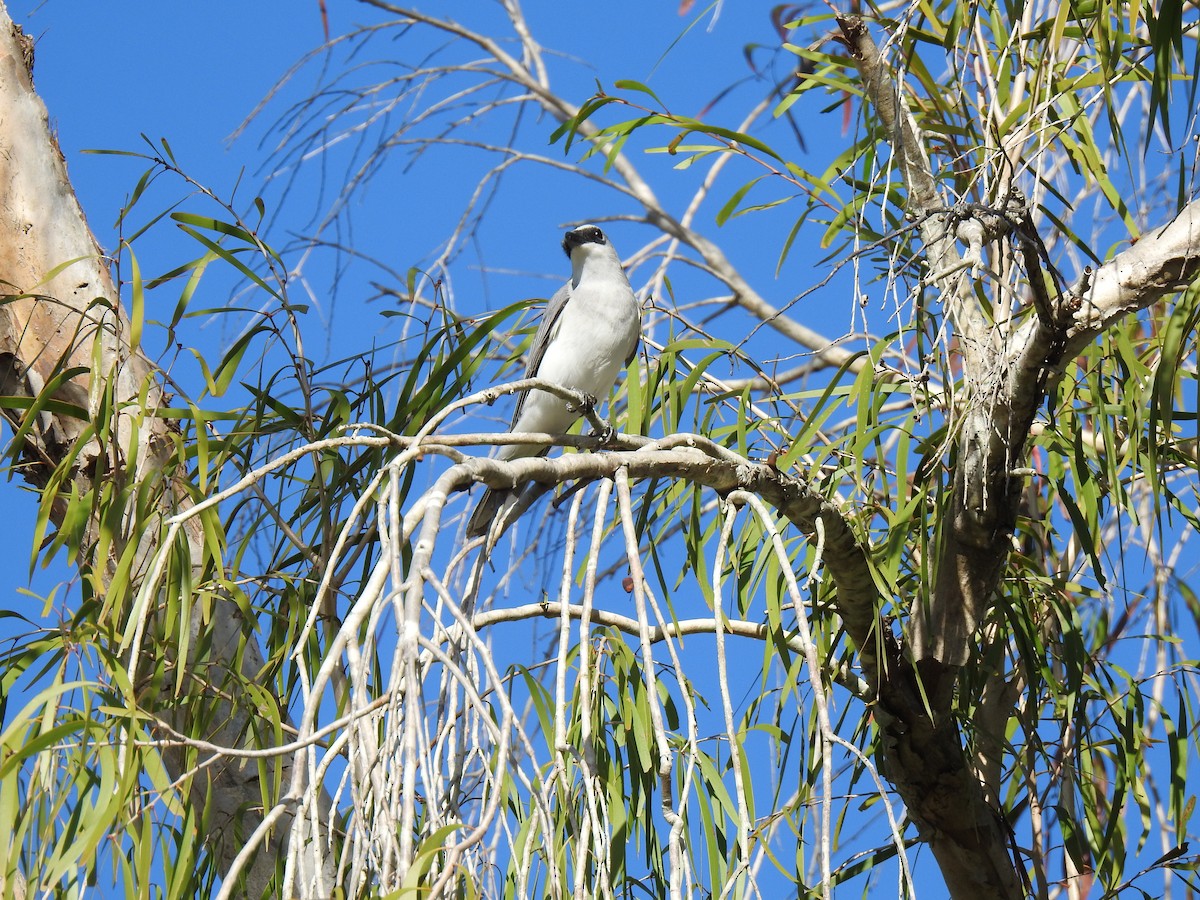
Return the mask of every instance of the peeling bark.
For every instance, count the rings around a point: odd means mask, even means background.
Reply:
[[[31,85],[32,43],[0,9],[0,218],[0,288],[6,295],[0,306],[0,387],[7,395],[32,399],[48,391],[77,414],[41,410],[34,422],[26,422],[19,410],[5,411],[14,430],[29,425],[19,449],[22,476],[37,488],[47,487],[56,468],[83,442],[107,390],[113,400],[112,440],[102,444],[92,439],[74,457],[69,475],[77,496],[87,496],[102,479],[144,486],[155,483],[159,499],[154,521],[125,521],[124,542],[138,544],[135,580],[156,548],[161,531],[154,522],[187,506],[187,492],[171,478],[171,425],[151,413],[164,402],[161,382],[151,362],[129,345],[130,324],[112,280],[107,259],[91,233],[70,184],[63,158],[49,128],[47,111]],[[264,662],[236,603],[218,600],[210,621],[200,619],[200,603],[190,627],[193,655],[186,663],[193,683],[206,685],[204,706],[212,716],[202,736],[221,746],[248,746],[257,709],[242,697],[229,704],[219,693],[237,686],[229,671],[252,680],[260,674]],[[264,814],[259,771],[289,782],[288,762],[236,759],[190,779],[190,800],[210,826],[206,844],[224,873]],[[188,703],[179,703],[174,692],[174,675],[159,676],[139,685],[139,703],[178,732],[195,734]],[[261,850],[246,875],[246,895],[262,896],[285,849],[289,815]],[[123,548],[114,546],[109,559],[79,559],[77,564],[105,583]],[[202,559],[202,536],[196,519],[187,538],[194,567]],[[182,752],[165,753],[168,772],[177,778],[184,775]],[[67,505],[56,502],[51,519],[60,526]]]
[[[965,750],[953,707],[958,669],[969,661],[972,638],[1002,573],[1022,484],[1010,474],[1022,450],[1035,405],[1013,413],[1006,396],[1013,359],[1001,352],[999,337],[969,288],[947,210],[937,192],[921,131],[904,106],[897,84],[861,19],[839,16],[839,22],[873,105],[892,135],[893,152],[909,190],[909,214],[917,218],[930,272],[928,279],[939,287],[947,313],[961,342],[968,408],[961,412],[951,505],[944,520],[928,607],[911,609],[907,646],[893,648],[879,676],[879,699],[875,717],[880,730],[881,769],[897,788],[922,836],[928,843],[954,898],[1020,898],[1024,893],[999,811],[990,804]]]
[[[1169,224],[1145,234],[1131,247],[1118,254],[1094,272],[1084,271],[1070,293],[1074,308],[1062,357],[1069,360],[1105,330],[1123,318],[1148,307],[1167,295],[1191,286],[1200,275],[1200,199],[1187,204]]]
[[[991,324],[958,273],[963,266],[929,167],[923,135],[904,105],[898,88],[863,20],[845,15],[838,20],[873,105],[892,136],[893,152],[909,191],[909,212],[917,218],[932,282],[937,284],[962,345],[965,400],[959,408],[952,502],[941,529],[935,580],[927,608],[912,609],[907,646],[895,649],[880,675],[879,711],[883,766],[936,857],[953,898],[1016,898],[1025,895],[988,773],[998,765],[995,747],[982,746],[978,766],[970,765],[952,708],[958,672],[970,661],[976,630],[1002,586],[1024,484],[1020,470],[1036,412],[1061,364],[1120,319],[1193,282],[1200,273],[1200,202],[1193,202],[1170,224],[1149,235],[1056,298],[1049,297],[1041,280],[1044,250],[1023,209],[1012,209],[1012,234],[1031,274],[1036,312],[1014,331],[1006,320]],[[993,707],[983,727],[998,731],[1001,713]],[[980,221],[981,229],[995,240],[996,222]],[[998,681],[992,689],[1002,698],[1010,688]]]

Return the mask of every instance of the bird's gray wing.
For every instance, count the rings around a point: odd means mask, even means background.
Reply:
[[[571,284],[569,280],[554,295],[549,302],[543,314],[540,324],[530,348],[524,378],[536,377],[547,348],[554,335],[556,324],[571,295]],[[521,391],[509,430],[515,427],[530,391]]]

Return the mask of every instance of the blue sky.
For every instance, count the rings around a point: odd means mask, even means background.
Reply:
[[[261,191],[276,226],[266,236],[278,248],[312,227],[349,157],[343,146],[330,151],[327,172],[311,165],[284,201],[280,192],[285,176],[272,180],[274,135],[266,127],[314,85],[315,66],[302,71],[235,142],[229,139],[284,71],[324,39],[317,0],[206,5],[133,2],[114,7],[60,0],[10,4],[10,14],[38,40],[35,78],[57,130],[77,192],[102,246],[111,250],[119,241],[112,223],[142,168],[137,162],[82,153],[89,149],[144,150],[140,135],[168,141],[188,174],[224,197],[237,185],[242,204]],[[553,84],[575,104],[620,78],[648,83],[672,110],[696,116],[729,84],[750,74],[742,49],[753,42],[776,48],[780,42],[768,18],[772,3],[726,4],[718,17],[679,16],[676,3],[606,3],[607,15],[563,11],[561,4],[543,1],[524,4],[532,29],[546,47]],[[508,175],[497,202],[503,213],[490,216],[453,271],[460,309],[492,308],[553,291],[566,269],[558,246],[562,226],[593,217],[631,213],[636,208],[578,180],[519,168]],[[461,159],[447,152],[433,165],[418,161],[409,173],[396,164],[378,173],[351,206],[355,248],[400,272],[431,261],[483,171],[463,155],[461,172],[446,169]],[[731,181],[727,193],[716,193],[698,220],[773,303],[781,305],[811,282],[810,260],[799,246],[777,280],[773,274],[788,215],[769,213],[732,220],[719,230],[712,219],[738,181]],[[341,302],[357,306],[381,271],[364,265],[334,285],[331,271],[316,274],[309,296],[330,334],[326,353],[359,347],[365,332],[359,319],[343,347],[334,311]],[[850,304],[823,302],[806,307],[800,318],[836,337],[850,329]],[[332,35],[377,18],[368,8],[343,0],[329,3]],[[669,206],[679,209],[701,175],[700,167],[654,182]],[[138,254],[145,267],[181,251],[165,229],[157,229]],[[824,132],[841,132],[841,112],[803,123],[808,144],[831,154]],[[459,2],[431,7],[475,24],[496,19],[494,5]],[[747,96],[762,96],[762,81],[744,86],[716,107],[713,118],[740,114]],[[608,229],[626,256],[635,250],[643,233],[617,223]],[[662,175],[676,160],[663,156],[638,159],[651,175]],[[787,128],[774,124],[766,137],[793,143]],[[383,340],[394,324],[379,316],[373,334]],[[784,52],[774,73],[781,76],[794,58]],[[534,148],[549,156],[562,155],[561,145]]]
[[[314,88],[318,67],[303,68],[235,140],[230,139],[281,76],[324,39],[317,0],[206,5],[135,2],[112,6],[56,0],[9,4],[10,15],[37,40],[35,83],[48,108],[82,204],[101,245],[112,253],[122,235],[114,223],[146,163],[85,150],[147,151],[142,134],[152,141],[167,140],[186,173],[244,211],[261,192],[272,224],[264,236],[274,247],[285,248],[314,229],[351,162],[350,141],[334,147],[322,164],[309,163],[295,182],[277,168],[278,133],[269,127]],[[731,83],[751,75],[742,52],[748,44],[779,45],[766,2],[724,7],[718,17],[679,16],[676,3],[607,3],[607,16],[564,11],[558,2],[525,3],[532,29],[544,45],[554,85],[576,104],[619,79],[642,80],[674,111],[696,116]],[[477,158],[448,152],[407,169],[395,163],[376,174],[349,206],[348,228],[333,234],[379,264],[349,264],[329,253],[312,261],[292,288],[292,301],[312,304],[305,351],[317,361],[340,358],[393,340],[398,322],[381,314],[396,304],[376,298],[375,282],[393,285],[411,266],[425,267],[435,258],[485,168]],[[450,267],[459,310],[471,313],[554,292],[567,270],[559,245],[562,228],[579,221],[637,211],[586,182],[531,169],[509,172],[479,233]],[[702,209],[697,224],[721,244],[769,301],[780,307],[812,283],[815,248],[796,247],[777,279],[774,274],[791,207],[714,224],[717,209],[740,182],[733,180]],[[169,269],[195,253],[195,245],[167,224],[139,239],[135,251],[147,276]],[[676,159],[635,153],[669,208],[681,209],[702,174],[702,167],[671,174]],[[835,292],[805,304],[796,317],[833,337],[849,331],[853,310],[844,293]],[[124,233],[175,201],[186,210],[214,213],[177,182],[165,178],[141,200]],[[188,339],[216,356],[246,318],[197,322]],[[332,35],[379,18],[359,4],[337,0],[328,5]],[[827,155],[837,148],[823,132],[842,133],[841,111],[804,121],[805,140]],[[712,117],[734,116],[767,89],[761,80],[743,85],[715,108]],[[497,19],[494,4],[440,3],[433,8],[476,24]],[[194,305],[217,308],[229,302],[231,287],[212,274]],[[617,223],[607,227],[619,250],[629,256],[646,236],[638,227]],[[10,519],[13,553],[25,560],[27,521]],[[553,157],[564,152],[546,141],[555,123],[545,122],[531,149]],[[790,130],[768,120],[767,138],[795,147]],[[172,374],[186,386],[197,374],[185,361],[173,363]],[[761,359],[771,357],[772,333],[764,329],[754,347]],[[686,296],[692,272],[673,272],[676,289]],[[794,57],[785,53],[775,63],[775,76],[786,72]],[[696,292],[712,293],[712,285],[696,280]],[[413,52],[385,46],[374,54]],[[158,308],[175,301],[172,287]]]
[[[237,196],[244,205],[260,190],[271,202],[269,147],[263,147],[264,124],[283,109],[280,100],[236,142],[230,137],[288,68],[324,40],[317,0],[256,0],[252,3],[189,4],[138,2],[111,5],[63,0],[8,3],[9,15],[36,39],[35,85],[47,106],[79,198],[101,245],[111,252],[120,241],[115,219],[145,165],[119,157],[87,154],[86,149],[146,151],[141,135],[168,141],[188,174],[225,197],[239,184]],[[680,18],[670,4],[611,3],[615,15],[600,17],[563,14],[560,3],[527,3],[529,16],[545,42],[598,67],[592,73],[565,59],[558,64],[578,103],[591,94],[597,80],[607,84],[622,76],[646,80],[669,97],[681,93],[685,108],[699,106],[728,80],[720,66],[694,68],[689,44],[715,48],[734,61],[746,39],[774,40],[762,3],[757,15],[721,15],[713,32]],[[496,307],[554,288],[542,275],[565,276],[559,243],[562,224],[610,211],[589,208],[586,197],[568,190],[518,190],[510,220],[500,219],[480,245],[478,259],[464,259],[457,272],[465,306]],[[473,181],[417,169],[418,178],[386,173],[366,191],[354,212],[356,244],[400,272],[427,261],[436,251]],[[279,227],[267,237],[279,247],[309,223],[314,206],[315,188],[303,182],[284,206],[270,206]],[[168,228],[159,228],[141,246],[138,259],[151,271],[178,261],[182,244]],[[362,339],[384,338],[394,323],[378,315],[378,305],[369,311],[366,332],[356,311],[348,342],[326,348],[328,356],[362,348]],[[371,15],[357,4],[336,0],[328,5],[334,35]],[[380,276],[374,270],[339,284],[338,301],[352,303],[372,292],[366,283]],[[316,283],[316,302],[329,304],[320,317],[332,327],[338,327],[328,286]],[[301,98],[313,80],[304,75],[282,97]],[[642,23],[633,36],[620,27],[620,9]],[[8,545],[23,555],[21,522]],[[484,278],[485,266],[519,274]],[[469,7],[444,3],[451,15]],[[669,53],[672,43],[683,34],[680,51]],[[173,201],[187,191],[163,192]]]

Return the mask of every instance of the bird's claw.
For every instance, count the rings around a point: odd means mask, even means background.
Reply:
[[[606,446],[612,442],[616,435],[616,430],[610,423],[605,423],[605,427],[601,430],[595,433],[595,435],[601,447]]]
[[[577,404],[568,404],[567,409],[573,413],[582,413],[590,410],[594,410],[599,401],[597,397],[583,391],[580,396],[580,402]]]

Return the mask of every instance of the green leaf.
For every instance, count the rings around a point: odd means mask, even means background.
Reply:
[[[628,90],[640,92],[647,95],[659,106],[665,108],[665,106],[655,93],[646,85],[640,82],[632,80],[619,80],[615,83],[615,87],[621,90]]]
[[[145,303],[144,286],[139,265],[135,254],[130,246],[126,242],[124,245],[129,256],[131,271],[131,302],[129,343],[130,349],[137,351],[140,347],[145,315]]]
[[[717,213],[716,218],[716,224],[719,226],[724,225],[737,208],[741,202],[753,187],[757,185],[765,176],[760,176],[742,185],[722,207]]]

